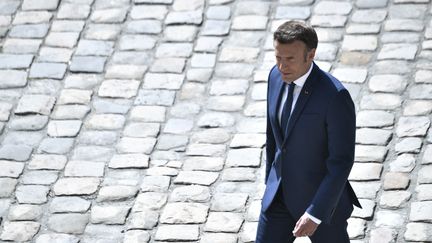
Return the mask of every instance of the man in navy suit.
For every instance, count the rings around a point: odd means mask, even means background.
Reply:
[[[308,236],[313,243],[349,243],[349,237],[347,233],[347,220],[350,216],[354,205],[361,207],[348,179],[354,160],[355,138],[355,108],[349,93],[337,79],[320,69],[313,61],[318,42],[315,30],[303,22],[289,21],[278,27],[274,34],[274,41],[276,64],[271,70],[268,77],[266,162],[266,187],[262,202],[262,207],[257,232],[256,243],[284,243],[293,242],[296,237]]]

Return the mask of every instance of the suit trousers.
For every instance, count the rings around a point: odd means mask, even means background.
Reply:
[[[295,239],[292,232],[293,231],[297,221],[290,213],[285,205],[281,186],[279,186],[277,193],[271,205],[265,212],[261,211],[258,226],[256,239],[255,243],[292,243]],[[345,219],[340,222],[336,222],[331,224],[327,224],[321,223],[313,235],[309,237],[312,243],[348,243],[350,242],[347,230],[347,221]]]

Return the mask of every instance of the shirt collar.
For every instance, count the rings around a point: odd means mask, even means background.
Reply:
[[[309,70],[303,75],[297,79],[298,80],[292,81],[297,85],[295,86],[303,87],[307,79],[311,72],[313,67],[313,63],[311,63]]]

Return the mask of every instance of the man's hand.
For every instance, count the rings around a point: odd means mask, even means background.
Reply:
[[[305,213],[297,222],[295,227],[293,231],[293,235],[296,237],[301,237],[314,235],[313,234],[319,225],[317,224],[310,219]]]

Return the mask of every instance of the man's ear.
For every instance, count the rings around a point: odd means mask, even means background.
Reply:
[[[314,48],[310,50],[307,55],[308,59],[309,60],[313,60],[315,56],[316,48]]]

